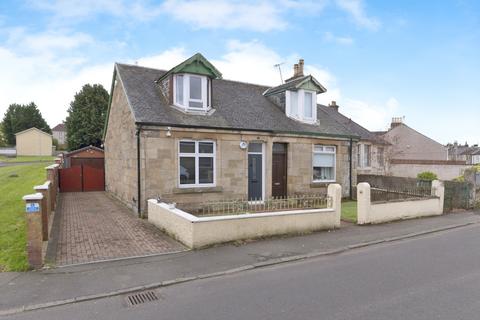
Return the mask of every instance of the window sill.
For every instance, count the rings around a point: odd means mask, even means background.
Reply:
[[[172,193],[177,194],[182,194],[201,193],[210,193],[223,192],[223,188],[221,186],[207,187],[203,187],[197,186],[199,187],[195,187],[175,188],[173,189]]]
[[[313,188],[318,188],[327,187],[329,184],[334,183],[337,181],[331,180],[327,181],[319,181],[311,182],[310,187]]]

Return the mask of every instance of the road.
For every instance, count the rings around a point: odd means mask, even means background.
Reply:
[[[355,250],[342,254],[244,272],[222,277],[200,280],[158,289],[160,300],[133,307],[125,306],[124,297],[115,297],[32,312],[26,312],[9,317],[13,319],[227,319],[320,319],[324,320],[339,319],[373,320],[378,319],[401,320],[432,319],[478,319],[480,314],[480,227],[476,225],[389,244],[373,246]]]

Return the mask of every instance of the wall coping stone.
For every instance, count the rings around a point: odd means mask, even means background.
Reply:
[[[36,190],[48,190],[51,183],[51,181],[47,180],[44,184],[35,186],[34,187],[33,189]]]
[[[34,193],[36,194],[31,194],[23,196],[23,198],[22,199],[26,201],[33,200],[41,200],[43,199],[43,195],[40,193]]]
[[[223,192],[223,187],[219,186],[214,186],[216,187],[201,187],[181,188],[174,188],[172,192],[174,194],[179,194],[198,193],[208,193]]]

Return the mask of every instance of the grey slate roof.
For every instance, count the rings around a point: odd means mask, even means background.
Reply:
[[[352,135],[358,136],[363,140],[369,141],[378,144],[390,144],[384,140],[380,135],[370,131],[349,118],[345,116],[335,109],[331,107],[320,105],[320,109],[331,118],[340,123],[350,131]]]
[[[299,122],[287,117],[282,110],[262,94],[270,87],[234,81],[219,79],[214,79],[212,83],[212,99],[215,112],[209,116],[186,114],[168,105],[162,95],[160,90],[155,82],[165,71],[137,66],[121,64],[116,64],[117,75],[121,80],[136,121],[138,123],[175,126],[204,127],[231,129],[285,132],[330,136],[351,136],[358,137],[326,112],[318,112],[319,125],[312,125]]]

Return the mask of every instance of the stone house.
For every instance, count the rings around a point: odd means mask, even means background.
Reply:
[[[363,174],[386,175],[388,171],[388,160],[386,156],[389,154],[391,144],[389,143],[380,136],[370,131],[344,115],[339,110],[339,105],[333,100],[328,107],[319,105],[319,108],[329,116],[346,127],[352,134],[359,137],[360,141],[354,145],[353,151],[355,160],[353,164],[357,174]]]
[[[393,118],[389,130],[378,135],[392,145],[389,157],[396,160],[415,160],[444,161],[448,160],[448,148],[442,144],[430,138],[405,124],[402,117],[397,118]]]
[[[271,87],[222,79],[222,74],[199,53],[168,71],[115,63],[111,95],[104,135],[106,190],[141,215],[145,212],[147,199],[158,197],[170,202],[195,204],[206,201],[245,198],[256,202],[269,197],[283,197],[294,194],[325,193],[328,184],[335,182],[343,185],[343,194],[347,196],[356,179],[351,152],[359,137],[325,111],[328,107],[316,104],[316,97],[327,90],[313,77],[303,74],[303,59],[295,65],[294,76],[278,87]]]

